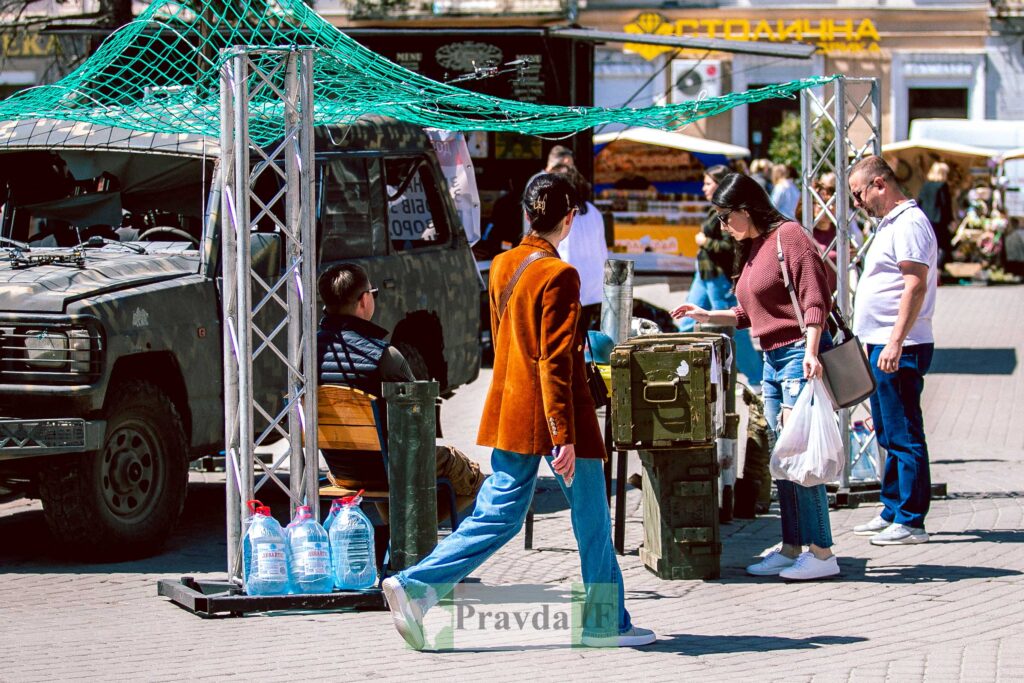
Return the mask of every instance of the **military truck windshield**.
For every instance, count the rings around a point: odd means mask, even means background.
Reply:
[[[0,156],[0,197],[4,201],[0,235],[26,243],[31,247],[74,247],[83,243],[98,247],[113,242],[178,242],[197,249],[202,231],[203,193],[209,186],[212,165],[193,158],[138,153],[62,150],[13,152]]]

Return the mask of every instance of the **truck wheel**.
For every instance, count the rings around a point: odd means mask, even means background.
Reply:
[[[404,357],[408,363],[413,374],[417,380],[428,380],[431,378],[429,369],[423,357],[417,348],[406,342],[397,342],[394,346]]]
[[[151,554],[160,548],[182,513],[188,482],[187,442],[181,419],[174,405],[158,387],[146,381],[132,381],[114,389],[113,399],[106,409],[107,428],[102,449],[49,468],[41,479],[40,492],[48,525],[62,545],[69,546],[77,553],[93,559],[123,559]]]

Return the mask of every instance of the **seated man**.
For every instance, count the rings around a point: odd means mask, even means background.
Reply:
[[[378,290],[371,286],[367,273],[359,265],[346,263],[333,266],[323,273],[318,282],[319,293],[324,303],[325,314],[320,323],[317,338],[317,355],[319,366],[319,383],[349,386],[381,398],[383,381],[410,382],[416,379],[402,354],[386,341],[387,331],[371,322]],[[324,456],[333,482],[347,488],[386,489],[388,478],[380,456],[360,457],[359,453],[324,450]],[[457,508],[461,511],[473,502],[485,478],[478,465],[458,450],[443,445],[436,448],[436,477],[449,479],[454,487]],[[439,504],[439,519],[448,516]]]

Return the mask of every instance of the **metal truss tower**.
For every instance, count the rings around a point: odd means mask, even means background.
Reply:
[[[871,237],[860,242],[850,227],[856,228],[857,221],[872,224],[872,220],[855,208],[849,191],[848,180],[850,168],[864,156],[881,154],[881,98],[879,80],[868,78],[849,78],[841,76],[822,88],[801,90],[802,204],[802,225],[810,234],[818,220],[828,220],[835,228],[835,239],[825,254],[826,266],[835,269],[837,283],[836,300],[843,315],[849,320],[852,309],[852,293],[855,285],[857,268],[871,241]],[[847,452],[847,464],[840,482],[841,486],[849,487],[850,471],[859,458],[865,457],[873,435],[857,445],[858,452],[851,455],[851,424],[869,410],[862,404],[853,408],[840,410],[840,425]],[[836,176],[836,193],[830,197],[823,196],[816,184],[817,179],[829,171]],[[875,473],[879,472],[879,463],[872,463]],[[827,257],[834,249],[835,259]]]
[[[239,582],[242,576],[242,543],[248,512],[246,504],[268,483],[288,493],[292,513],[297,505],[317,503],[318,450],[316,438],[303,439],[304,427],[315,425],[316,405],[315,340],[315,268],[313,101],[313,49],[236,47],[224,51],[221,72],[221,155],[217,183],[220,189],[223,331],[226,456],[227,559],[229,579]],[[271,117],[285,121],[280,141],[262,148],[252,143],[249,132],[250,118]],[[279,241],[283,267],[262,268],[252,262],[253,251],[267,238]],[[288,448],[269,466],[256,456],[256,448],[283,438]],[[267,110],[250,110],[251,101],[273,99]],[[281,475],[287,462],[287,484]]]

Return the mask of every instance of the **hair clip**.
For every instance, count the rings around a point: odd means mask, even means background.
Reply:
[[[546,198],[538,197],[532,201],[531,206],[534,211],[535,212],[542,215],[545,213],[546,207]]]

